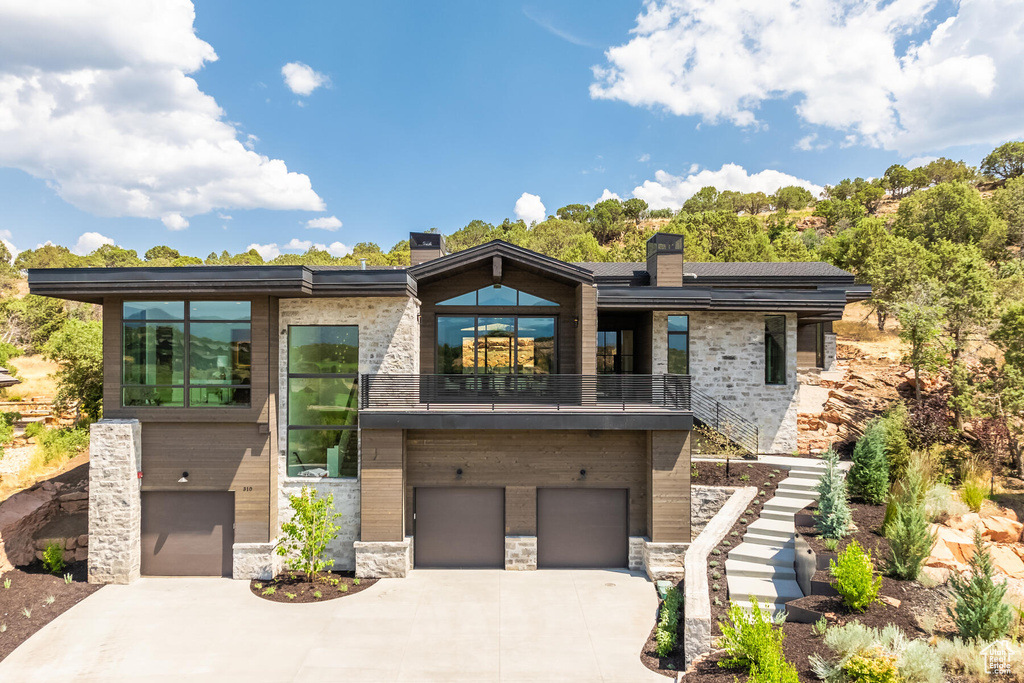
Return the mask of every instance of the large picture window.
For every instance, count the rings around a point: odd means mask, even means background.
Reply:
[[[358,455],[358,326],[290,326],[288,338],[288,476],[341,477],[357,477]]]
[[[786,317],[782,315],[770,315],[765,317],[765,383],[771,385],[786,385]]]
[[[122,369],[122,405],[128,407],[246,407],[251,405],[251,304],[247,301],[124,301],[122,313],[123,364]]]
[[[439,374],[553,374],[555,370],[555,317],[512,316],[437,316],[437,354],[436,369]]]
[[[689,359],[689,342],[688,315],[669,315],[668,320],[668,374],[689,374],[690,370]]]

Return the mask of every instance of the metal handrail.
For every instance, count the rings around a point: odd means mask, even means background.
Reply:
[[[490,374],[436,375],[424,374],[367,374],[360,377],[360,409],[423,409],[464,407],[495,410],[509,406],[538,406],[560,408],[586,407],[615,408],[623,411],[645,407],[654,407],[685,411],[690,410],[691,377],[687,375],[644,375]]]
[[[714,429],[724,436],[750,453],[756,455],[759,451],[759,429],[757,425],[713,398],[691,387],[690,391],[691,401],[691,409],[695,419]]]

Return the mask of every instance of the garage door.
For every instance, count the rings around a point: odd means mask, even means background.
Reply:
[[[231,576],[234,514],[234,495],[230,492],[166,492],[150,491],[142,493],[141,526],[141,574],[151,576]]]
[[[415,488],[415,518],[414,565],[419,568],[504,568],[504,488]]]
[[[628,566],[628,489],[571,489],[539,488],[537,492],[538,526],[538,568],[620,568]]]

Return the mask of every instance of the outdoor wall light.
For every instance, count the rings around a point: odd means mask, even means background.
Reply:
[[[581,469],[579,473],[581,478],[585,478],[586,476],[586,469]]]
[[[178,483],[188,483],[188,479],[189,473],[186,471],[184,471],[181,477],[178,481]]]
[[[463,474],[463,470],[461,468],[457,468],[459,469],[456,469],[456,479],[461,479],[461,478]]]

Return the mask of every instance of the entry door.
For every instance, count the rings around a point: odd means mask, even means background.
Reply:
[[[414,563],[417,568],[504,568],[504,488],[415,488],[415,518]]]
[[[623,568],[628,566],[628,489],[573,489],[539,488],[537,492],[538,526],[538,568]]]
[[[231,576],[234,514],[234,494],[230,492],[143,491],[141,497],[141,574],[151,576]]]

